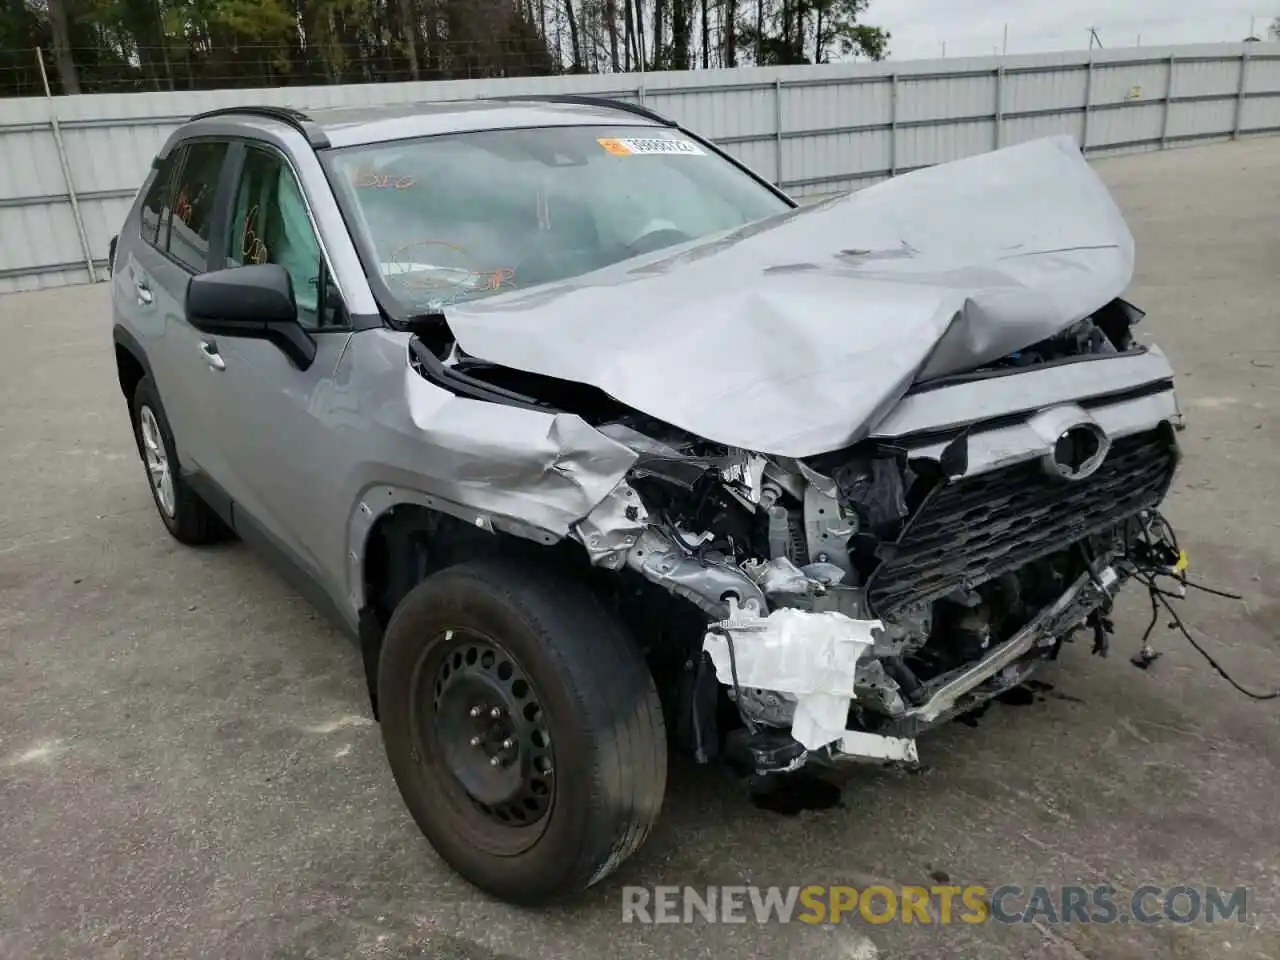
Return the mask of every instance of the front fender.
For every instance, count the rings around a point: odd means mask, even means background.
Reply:
[[[378,523],[396,508],[407,505],[419,506],[463,521],[483,531],[510,534],[547,546],[558,543],[566,534],[512,517],[488,513],[481,509],[417,490],[392,484],[378,484],[366,488],[351,509],[347,525],[348,559],[347,581],[351,586],[348,599],[351,609],[358,612],[368,603],[365,593],[365,567],[370,536]]]
[[[341,498],[346,505],[345,558],[347,599],[355,613],[365,605],[364,576],[367,539],[380,518],[399,505],[412,504],[454,517],[483,530],[508,533],[542,544],[555,544],[611,493],[636,460],[635,451],[597,431],[577,415],[533,410],[458,396],[427,381],[410,365],[408,335],[395,331],[371,330],[352,337],[337,375],[342,421],[352,424],[346,456],[352,466],[342,487],[352,493]]]

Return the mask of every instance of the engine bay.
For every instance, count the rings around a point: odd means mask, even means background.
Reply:
[[[807,458],[765,456],[708,442],[642,415],[628,414],[596,428],[638,453],[628,477],[627,521],[645,526],[626,564],[700,608],[711,623],[702,650],[687,651],[697,663],[703,708],[698,750],[725,736],[746,750],[755,769],[784,769],[817,752],[832,757],[848,739],[864,732],[876,742],[854,747],[876,757],[881,743],[909,743],[907,738],[980,704],[1026,679],[1025,660],[1052,659],[1081,628],[1090,633],[1094,652],[1106,652],[1111,629],[1106,613],[1123,575],[1115,567],[1150,536],[1142,518],[1161,501],[1177,465],[1176,444],[1167,425],[1118,439],[1072,484],[1032,460],[966,477],[968,432],[958,430],[935,459],[888,440],[871,437],[847,449]],[[1120,302],[996,367],[1011,368],[1134,349],[1128,325],[1138,314]],[[844,699],[830,692],[825,719],[815,720],[800,687],[827,682],[831,659],[853,659]],[[759,665],[751,657],[772,644],[779,647],[770,683],[742,680]],[[979,678],[968,676],[998,650],[1025,646],[1024,655]],[[793,675],[799,651],[812,642],[816,667],[807,679]],[[872,624],[853,648],[840,649],[854,625]],[[1072,463],[1090,460],[1067,444],[1054,452]],[[966,678],[964,691],[951,690],[958,678]]]

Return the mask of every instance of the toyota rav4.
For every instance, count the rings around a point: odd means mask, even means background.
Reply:
[[[1157,511],[1176,469],[1179,416],[1167,358],[1132,332],[1142,313],[1120,297],[1132,277],[1133,241],[1108,192],[1067,137],[1039,140],[894,178],[852,194],[803,207],[706,140],[641,106],[567,96],[300,113],[283,108],[231,107],[191,119],[164,144],[111,251],[114,341],[119,377],[160,518],[177,540],[194,545],[233,535],[257,547],[357,641],[390,766],[408,809],[441,856],[471,882],[506,899],[532,904],[571,894],[605,877],[644,842],[662,806],[669,745],[761,778],[859,761],[913,764],[920,733],[1018,686],[1080,630],[1105,653],[1112,597],[1135,572],[1177,567],[1171,532]]]

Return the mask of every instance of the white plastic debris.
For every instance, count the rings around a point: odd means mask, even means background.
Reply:
[[[791,735],[809,751],[844,737],[849,703],[854,696],[854,678],[859,658],[874,645],[873,634],[883,626],[878,620],[857,620],[837,612],[811,612],[781,607],[765,617],[754,616],[732,604],[730,617],[714,625],[704,637],[704,648],[711,657],[720,683],[733,686],[734,680],[728,641],[722,630],[731,634],[739,686],[791,693],[798,700]]]

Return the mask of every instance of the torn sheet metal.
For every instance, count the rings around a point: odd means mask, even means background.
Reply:
[[[611,569],[622,567],[628,553],[636,544],[649,521],[648,512],[635,490],[624,481],[618,484],[611,493],[572,529],[584,546],[592,563]]]
[[[838,449],[861,438],[914,381],[971,369],[1048,337],[1091,314],[1125,290],[1133,270],[1133,240],[1116,205],[1068,136],[1033,141],[897,177],[855,193],[561,282],[458,305],[449,311],[449,324],[467,353],[510,367],[594,385],[626,404],[712,441],[759,452],[800,457]]]
[[[326,569],[345,572],[345,592],[356,611],[362,603],[364,547],[368,531],[382,513],[402,503],[421,504],[471,522],[484,530],[500,530],[548,544],[562,537],[614,492],[638,457],[635,451],[595,430],[576,415],[545,413],[456,396],[429,383],[410,366],[408,334],[379,329],[353,337],[334,374],[333,393],[323,414],[334,426],[321,434],[328,448],[310,451],[313,460],[341,471],[334,504],[317,504],[315,508],[350,512],[349,525],[320,550]]]
[[[598,433],[577,415],[545,413],[461,398],[433,386],[406,365],[402,376],[409,416],[418,433],[415,439],[429,454],[427,476],[453,491],[455,499],[483,510],[513,516],[563,536],[570,526],[607,498],[637,458],[633,450]]]
[[[716,623],[706,634],[703,647],[711,657],[719,682],[733,687],[735,667],[738,686],[764,689],[795,695],[796,705],[791,735],[809,751],[841,739],[846,733],[848,707],[854,695],[854,679],[859,658],[874,645],[873,633],[881,628],[880,621],[856,620],[837,612],[812,613],[786,608],[776,609],[765,618],[740,610],[734,604],[729,618]],[[733,639],[733,657],[731,661],[727,634]]]

